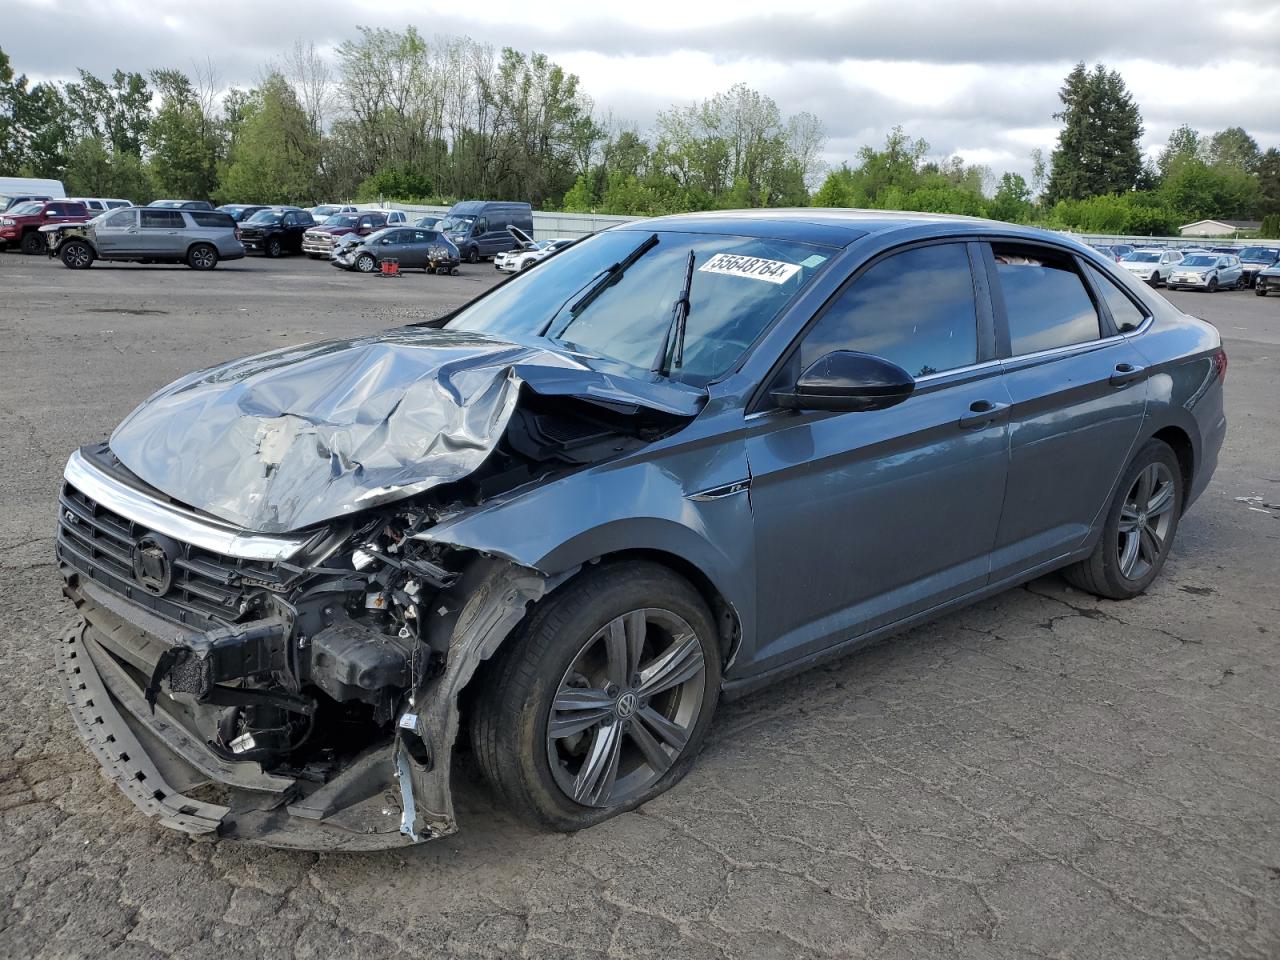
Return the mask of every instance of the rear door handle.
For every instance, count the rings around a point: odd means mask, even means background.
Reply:
[[[1115,371],[1109,378],[1110,384],[1117,387],[1122,387],[1146,377],[1145,367],[1128,363],[1116,364]]]
[[[957,421],[962,429],[978,429],[1007,417],[1011,404],[1006,402],[980,400],[972,402],[968,412]]]

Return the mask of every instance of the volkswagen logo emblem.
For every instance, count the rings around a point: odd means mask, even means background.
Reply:
[[[147,592],[156,596],[162,596],[168,592],[172,584],[172,563],[174,552],[171,540],[153,534],[149,534],[140,538],[135,544],[132,551],[132,563],[135,581]]]
[[[630,690],[618,697],[615,707],[616,716],[620,719],[629,719],[635,712],[638,704],[636,694]]]

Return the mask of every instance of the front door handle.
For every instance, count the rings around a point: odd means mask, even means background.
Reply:
[[[1145,367],[1128,363],[1121,363],[1116,365],[1114,373],[1110,376],[1109,381],[1112,386],[1122,387],[1146,377]]]
[[[971,404],[968,412],[959,419],[959,426],[963,429],[979,429],[1007,417],[1011,404],[1006,402],[979,400]]]

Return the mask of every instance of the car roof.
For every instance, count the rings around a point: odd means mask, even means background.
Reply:
[[[911,231],[919,233],[921,227],[937,227],[939,235],[984,234],[1044,241],[1087,249],[1079,240],[1060,233],[976,217],[918,212],[833,208],[763,208],[671,215],[624,223],[610,229],[640,232],[659,230],[696,233],[719,233],[804,242],[836,247],[846,246],[864,237]]]

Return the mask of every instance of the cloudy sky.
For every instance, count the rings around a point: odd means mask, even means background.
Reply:
[[[210,57],[225,84],[250,85],[263,65],[300,37],[326,52],[355,33],[356,24],[397,28],[413,23],[423,34],[464,34],[496,45],[543,51],[579,76],[600,110],[647,128],[658,109],[707,97],[740,81],[773,96],[785,113],[808,109],[823,120],[830,138],[826,159],[833,165],[852,157],[861,143],[879,143],[895,123],[929,142],[937,156],[959,153],[968,162],[1028,173],[1032,148],[1051,149],[1056,135],[1057,90],[1074,61],[1102,61],[1121,72],[1142,109],[1147,152],[1154,153],[1173,127],[1185,121],[1208,133],[1234,124],[1247,128],[1264,147],[1280,145],[1280,1],[1229,0],[1216,4],[1178,0],[1074,0],[1052,4],[1037,0],[895,0],[891,3],[736,0],[732,3],[656,0],[625,6],[575,0],[462,4],[401,0],[229,0],[200,4],[148,0],[1,0],[0,45],[31,79],[67,79],[80,66],[102,75],[117,67],[143,71],[166,66],[190,69]]]

